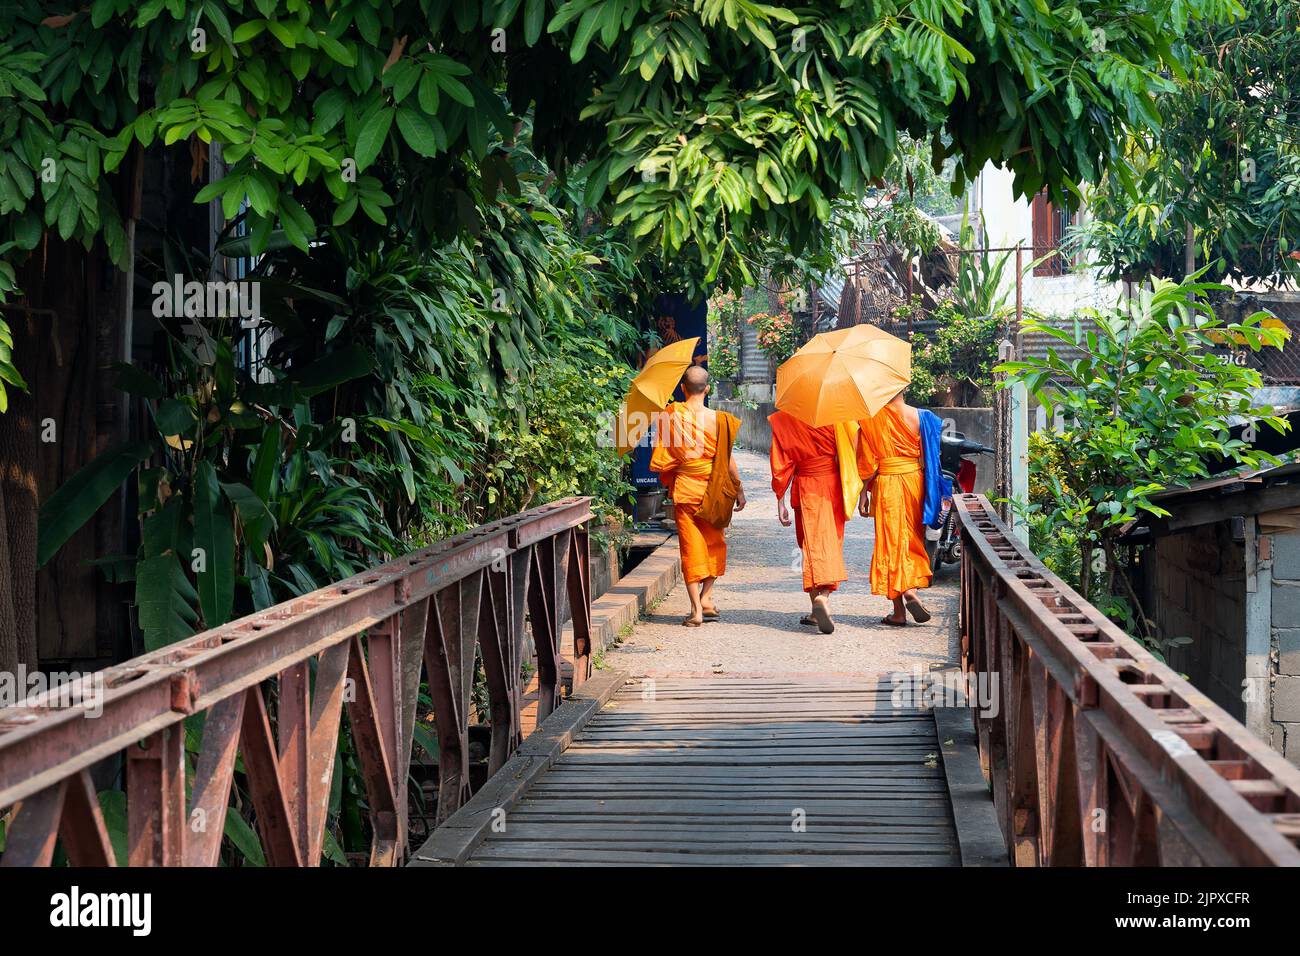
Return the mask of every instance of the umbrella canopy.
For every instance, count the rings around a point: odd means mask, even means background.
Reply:
[[[655,415],[666,407],[685,370],[691,365],[693,354],[700,337],[692,337],[675,342],[663,347],[650,356],[645,365],[632,382],[619,413],[617,438],[619,453],[624,454],[637,445],[646,433]]]
[[[872,417],[911,382],[911,344],[873,326],[863,324],[817,335],[777,369],[775,404],[778,408],[815,427]]]

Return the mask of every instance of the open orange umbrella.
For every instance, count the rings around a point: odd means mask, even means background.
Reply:
[[[815,427],[873,417],[911,381],[911,344],[873,326],[863,325],[816,335],[778,368],[775,403],[778,408]]]
[[[617,439],[619,453],[624,454],[637,445],[646,433],[656,414],[665,408],[686,369],[690,366],[699,336],[676,341],[662,348],[648,358],[644,366],[632,382],[619,413]]]

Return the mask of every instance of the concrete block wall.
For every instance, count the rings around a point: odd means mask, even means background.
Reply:
[[[1199,526],[1184,533],[1158,538],[1154,555],[1148,556],[1153,574],[1153,599],[1147,611],[1155,619],[1159,634],[1165,641],[1180,637],[1192,638],[1190,642],[1168,649],[1167,662],[1234,717],[1244,721],[1247,714],[1242,690],[1246,672],[1245,554],[1244,543],[1233,541],[1229,522]]]
[[[1270,660],[1273,668],[1269,702],[1272,725],[1272,745],[1294,763],[1300,766],[1300,532],[1274,533],[1271,541],[1272,573],[1272,607]]]
[[[740,419],[741,423],[737,436],[737,445],[743,449],[767,455],[771,446],[771,429],[767,417],[775,412],[775,406],[769,402],[741,402],[733,400],[718,400],[709,402],[714,408],[728,412]]]
[[[969,440],[976,441],[989,447],[996,448],[996,419],[992,408],[935,407],[930,409],[944,422],[945,432],[960,432]],[[972,459],[977,469],[975,492],[992,496],[995,487],[997,472],[994,454],[975,456]]]

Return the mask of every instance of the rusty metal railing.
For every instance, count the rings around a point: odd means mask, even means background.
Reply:
[[[964,670],[986,688],[998,688],[994,705],[976,711],[980,750],[1009,852],[1017,865],[1300,865],[1300,771],[1123,632],[1052,573],[1003,525],[984,496],[958,495],[956,500],[962,536],[960,621]]]
[[[2,865],[50,865],[59,841],[73,865],[113,865],[114,854],[91,772],[99,764],[120,757],[125,783],[129,865],[216,865],[239,757],[268,865],[319,865],[344,707],[368,802],[371,865],[400,865],[407,848],[407,781],[422,672],[431,698],[439,747],[438,823],[450,816],[470,795],[468,728],[476,651],[481,654],[488,687],[492,734],[488,771],[493,773],[521,742],[522,660],[526,612],[536,648],[540,722],[561,700],[560,648],[563,620],[572,614],[575,686],[590,674],[589,499],[572,497],[477,528],[348,579],[100,672],[101,687],[61,688],[0,712],[0,810],[10,808]],[[187,797],[186,721],[204,714]]]

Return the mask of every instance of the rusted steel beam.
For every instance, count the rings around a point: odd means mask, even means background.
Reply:
[[[52,861],[66,797],[67,781],[61,781],[21,801],[14,809],[13,817],[7,832],[6,850],[0,861],[0,865],[7,867],[34,866],[49,866]]]
[[[429,692],[433,705],[439,748],[439,791],[435,822],[441,824],[470,797],[468,724],[472,690],[475,637],[477,633],[477,614],[481,592],[478,587],[466,595],[463,582],[456,587],[444,589],[430,601],[425,643],[425,658]]]
[[[256,812],[257,826],[268,865],[280,867],[305,865],[305,855],[300,851],[295,824],[281,781],[274,738],[266,704],[260,686],[246,689],[241,736],[241,748],[252,801]]]
[[[183,838],[185,826],[185,794],[184,727],[178,724],[156,731],[127,750],[126,771],[127,813],[127,853],[130,866],[180,866],[183,862]]]
[[[488,571],[480,606],[478,639],[488,689],[492,734],[488,771],[489,776],[497,771],[520,742],[520,709],[522,694],[522,675],[510,620],[508,567]]]
[[[83,706],[67,706],[56,690],[36,698],[30,705],[0,709],[0,807],[8,806],[134,744],[138,740],[241,691],[258,684],[379,623],[439,590],[511,553],[515,536],[537,537],[534,521],[551,532],[590,521],[589,498],[563,500],[483,527],[374,568],[343,581],[107,669],[94,676],[104,681],[100,715],[88,720]]]
[[[278,692],[276,703],[276,733],[278,745],[278,767],[280,783],[294,831],[298,834],[300,847],[304,846],[303,837],[309,830],[309,791],[308,741],[310,721],[311,695],[310,666],[308,661],[303,661],[289,667],[279,675]]]
[[[577,690],[590,676],[592,664],[591,658],[590,569],[589,536],[586,528],[580,525],[569,532],[572,547],[566,583],[568,604],[572,620],[573,636],[573,688]]]
[[[299,840],[307,849],[306,865],[311,866],[319,865],[338,745],[340,725],[352,648],[351,642],[345,642],[329,648],[318,659],[310,723],[308,758],[309,787],[308,792],[308,832]]]
[[[1300,866],[1300,839],[1286,821],[1300,811],[1300,772],[1119,628],[1056,576],[1004,525],[982,495],[956,495],[963,551],[961,637],[966,670],[995,677],[1002,694],[997,716],[979,717],[982,756],[990,770],[1010,850],[1019,863],[1105,865],[1202,862]]]
[[[561,656],[560,643],[562,613],[559,606],[560,594],[567,576],[567,547],[561,551],[554,537],[530,545],[532,556],[527,590],[528,598],[528,614],[533,636],[538,672],[538,686],[537,721],[541,722],[557,708],[562,700]]]
[[[240,693],[218,703],[209,711],[204,722],[203,737],[194,775],[183,858],[186,866],[217,866],[242,727],[245,695]]]
[[[16,804],[2,861],[7,865],[49,865],[60,839],[73,864],[112,865],[114,856],[87,767],[103,758],[126,752],[128,862],[134,865],[216,865],[239,756],[269,865],[319,865],[344,707],[367,793],[373,865],[400,865],[406,850],[407,784],[422,665],[427,673],[442,752],[437,820],[450,816],[470,795],[468,737],[476,651],[481,640],[490,668],[496,766],[518,746],[525,606],[540,608],[534,623],[542,658],[554,661],[558,697],[558,632],[566,610],[572,609],[577,657],[585,675],[590,595],[586,547],[589,498],[556,502],[470,531],[343,581],[101,672],[77,691],[91,706],[69,706],[67,687],[0,712],[0,809]],[[186,817],[184,748],[187,717],[206,715]]]
[[[371,865],[396,865],[400,841],[398,831],[397,794],[371,679],[359,637],[353,637],[349,664],[349,677],[354,687],[354,693],[346,705],[356,753],[367,795],[374,838],[372,844]]]

